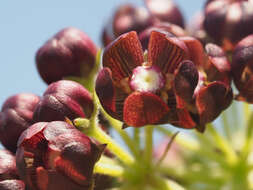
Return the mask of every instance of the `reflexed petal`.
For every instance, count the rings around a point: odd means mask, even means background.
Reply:
[[[178,96],[188,103],[190,103],[191,102],[193,97],[194,91],[198,83],[198,71],[196,67],[193,62],[186,60],[188,61],[183,61],[175,72],[174,87],[176,95]]]
[[[96,82],[96,92],[101,103],[106,112],[107,112],[113,117],[117,119],[122,120],[123,118],[123,104],[125,99],[128,95],[125,93],[120,89],[114,86],[111,72],[109,68],[105,68],[99,72]]]
[[[149,124],[157,124],[161,122],[167,114],[168,114],[169,110],[168,106],[157,96],[151,93],[146,92],[140,93],[142,92],[135,92],[128,96],[124,103],[124,113],[123,111],[124,121],[129,125],[135,127],[140,127]]]
[[[221,112],[229,106],[233,98],[233,96],[231,88],[226,86],[224,83],[220,82],[213,82],[200,89],[196,95],[196,106],[198,110],[200,121],[200,125],[213,121]]]
[[[156,65],[161,68],[161,70],[165,73],[170,72],[168,73],[173,73],[174,71],[178,66],[181,61],[187,58],[188,54],[188,50],[185,44],[177,38],[175,37],[169,37],[167,33],[165,32],[162,33],[157,31],[152,31],[149,42],[148,49],[148,60],[149,64]]]
[[[125,34],[124,34],[119,37],[113,42],[108,46],[105,49],[103,55],[103,65],[104,67],[108,67],[111,69],[112,73],[112,78],[117,81],[123,79],[123,78],[131,76],[132,72],[132,70],[136,67],[141,65],[144,61],[142,47],[137,35],[136,32],[130,32]]]
[[[204,49],[200,41],[192,37],[180,37],[180,41],[181,39],[186,45],[188,49],[189,53],[189,58],[194,64],[198,66],[202,66],[204,62],[205,57],[204,50]]]

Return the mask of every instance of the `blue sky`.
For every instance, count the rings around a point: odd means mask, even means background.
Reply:
[[[86,32],[97,45],[100,45],[100,35],[103,26],[112,13],[115,7],[121,3],[130,2],[140,5],[142,4],[142,0],[132,0],[128,1],[118,0],[75,0],[71,1],[63,0],[45,0],[41,1],[27,0],[21,1],[8,0],[0,2],[0,88],[0,107],[8,97],[17,93],[26,92],[34,93],[41,96],[47,86],[40,78],[37,72],[34,59],[37,49],[49,38],[61,29],[68,26],[74,26]],[[186,20],[189,20],[194,13],[202,8],[204,0],[174,0],[182,10]]]

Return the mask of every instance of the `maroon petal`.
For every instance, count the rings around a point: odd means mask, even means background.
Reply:
[[[123,104],[125,99],[128,95],[118,88],[113,84],[112,74],[109,68],[105,68],[100,71],[96,80],[96,92],[101,103],[106,112],[110,114],[113,117],[122,121],[123,119]]]
[[[124,78],[127,77],[131,76],[132,72],[132,70],[136,67],[141,65],[144,61],[142,47],[137,35],[136,32],[131,32],[124,34],[119,37],[113,42],[108,46],[105,49],[103,55],[103,65],[104,67],[108,67],[111,69],[112,73],[112,77],[114,80],[119,81]]]
[[[212,82],[206,86],[201,88],[196,95],[196,105],[198,112],[200,120],[200,125],[202,125],[212,121],[225,109],[229,106],[232,101],[233,97],[232,89],[225,84],[221,82]]]
[[[185,109],[177,109],[176,113],[177,112],[178,121],[176,123],[177,126],[183,128],[187,129],[191,129],[196,127],[196,123],[195,122],[188,111]]]
[[[175,37],[171,37],[165,32],[152,31],[149,42],[148,51],[148,62],[153,65],[156,65],[161,68],[162,71],[166,74],[167,72],[171,73],[175,72],[174,71],[178,66],[181,61],[187,58],[188,52],[187,48],[183,41],[181,41],[177,38]]]
[[[176,95],[188,103],[190,103],[193,99],[193,97],[194,91],[198,83],[198,71],[196,67],[193,62],[186,60],[188,61],[183,61],[175,72],[174,87]],[[178,108],[180,108],[180,105],[177,105]]]
[[[36,179],[38,182],[38,186],[40,189],[41,190],[54,190],[58,189],[63,190],[70,190],[68,189],[75,190],[89,190],[90,188],[90,186],[81,186],[73,181],[67,177],[53,170],[47,170],[42,167],[38,167],[36,170]]]
[[[127,98],[124,103],[124,110],[123,114],[124,120],[128,126],[139,127],[149,124],[159,124],[169,112],[169,109],[167,105],[157,96],[151,93],[145,92],[135,92],[130,95]]]
[[[180,41],[181,39],[186,45],[188,49],[189,53],[189,59],[194,62],[194,64],[198,66],[198,67],[203,65],[205,58],[204,50],[202,45],[200,41],[192,37],[180,37]]]
[[[19,179],[16,168],[16,160],[14,155],[12,155],[12,153],[7,150],[1,149],[0,152],[0,181],[10,179]]]

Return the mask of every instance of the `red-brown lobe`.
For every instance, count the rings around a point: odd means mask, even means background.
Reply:
[[[113,80],[118,81],[126,77],[130,77],[134,68],[141,65],[144,61],[142,47],[137,34],[137,33],[133,31],[122,35],[115,40],[109,45],[105,48],[103,55],[103,65],[104,67],[108,67],[111,69],[112,75]]]
[[[135,92],[128,96],[124,103],[124,109],[123,114],[124,120],[128,126],[139,127],[149,124],[157,124],[162,123],[162,121],[169,111],[169,107],[164,103],[162,99],[156,95],[151,93],[145,92]]]

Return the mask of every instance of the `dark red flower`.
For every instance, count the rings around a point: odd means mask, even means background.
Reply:
[[[250,103],[253,103],[253,35],[249,35],[242,40],[237,44],[233,53],[232,62],[232,69],[233,77],[235,85],[239,91],[239,95],[237,97],[238,100],[241,100],[246,101]]]
[[[244,0],[211,0],[213,1],[208,1],[205,7],[205,12],[204,27],[208,35],[221,45],[227,50],[230,50],[234,48],[235,44],[243,38],[252,33],[253,33],[253,5],[252,1]]]
[[[42,121],[54,121],[59,120],[63,121],[66,117],[72,120],[78,117],[84,117],[89,118],[93,111],[93,103],[92,98],[89,92],[80,84],[76,82],[72,81],[64,80],[60,80],[62,81],[55,82],[49,85],[46,91],[35,109],[33,118],[35,122]]]
[[[97,51],[97,47],[85,33],[75,28],[70,27],[62,30],[56,34],[43,45],[38,51],[36,55],[36,62],[39,73],[44,81],[48,84],[63,79],[63,77],[68,77],[73,76],[80,77],[84,77],[88,75],[92,69],[95,63],[95,59]]]
[[[232,92],[230,86],[230,66],[222,50],[217,46],[211,44],[206,47],[206,54],[199,40],[189,37],[176,37],[167,32],[163,32],[155,30],[151,32],[148,47],[147,54],[144,58],[142,47],[136,32],[129,32],[121,36],[105,48],[103,55],[103,68],[98,75],[96,83],[96,91],[102,105],[107,112],[113,117],[124,122],[128,125],[138,127],[148,124],[153,124],[170,123],[183,128],[193,128],[211,121],[227,106],[223,100],[228,99],[229,104],[232,99],[228,98]],[[215,96],[212,86],[218,86],[217,89],[224,87],[224,91],[220,90],[221,96]],[[214,107],[206,106],[210,103],[206,100],[213,96]],[[199,76],[205,76],[199,79]]]
[[[9,150],[15,153],[17,147],[16,145],[19,137],[23,131],[33,123],[32,119],[34,110],[40,99],[41,98],[36,95],[27,93],[21,93],[10,97],[5,101],[2,107],[2,109],[0,113],[0,140],[3,145]]]
[[[18,142],[18,149],[16,154],[17,158],[17,166],[20,177],[24,180],[30,190],[53,190],[57,189],[66,190],[80,190],[89,189],[93,184],[93,171],[94,165],[100,157],[105,147],[103,144],[98,146],[92,142],[88,137],[79,131],[73,126],[65,122],[60,121],[48,122],[40,122],[33,125],[23,132]]]
[[[174,2],[171,0],[145,0],[146,5],[148,9],[154,17],[158,18],[159,20],[163,22],[167,22],[175,24],[183,28],[184,26],[184,20],[183,16],[181,12]]]

